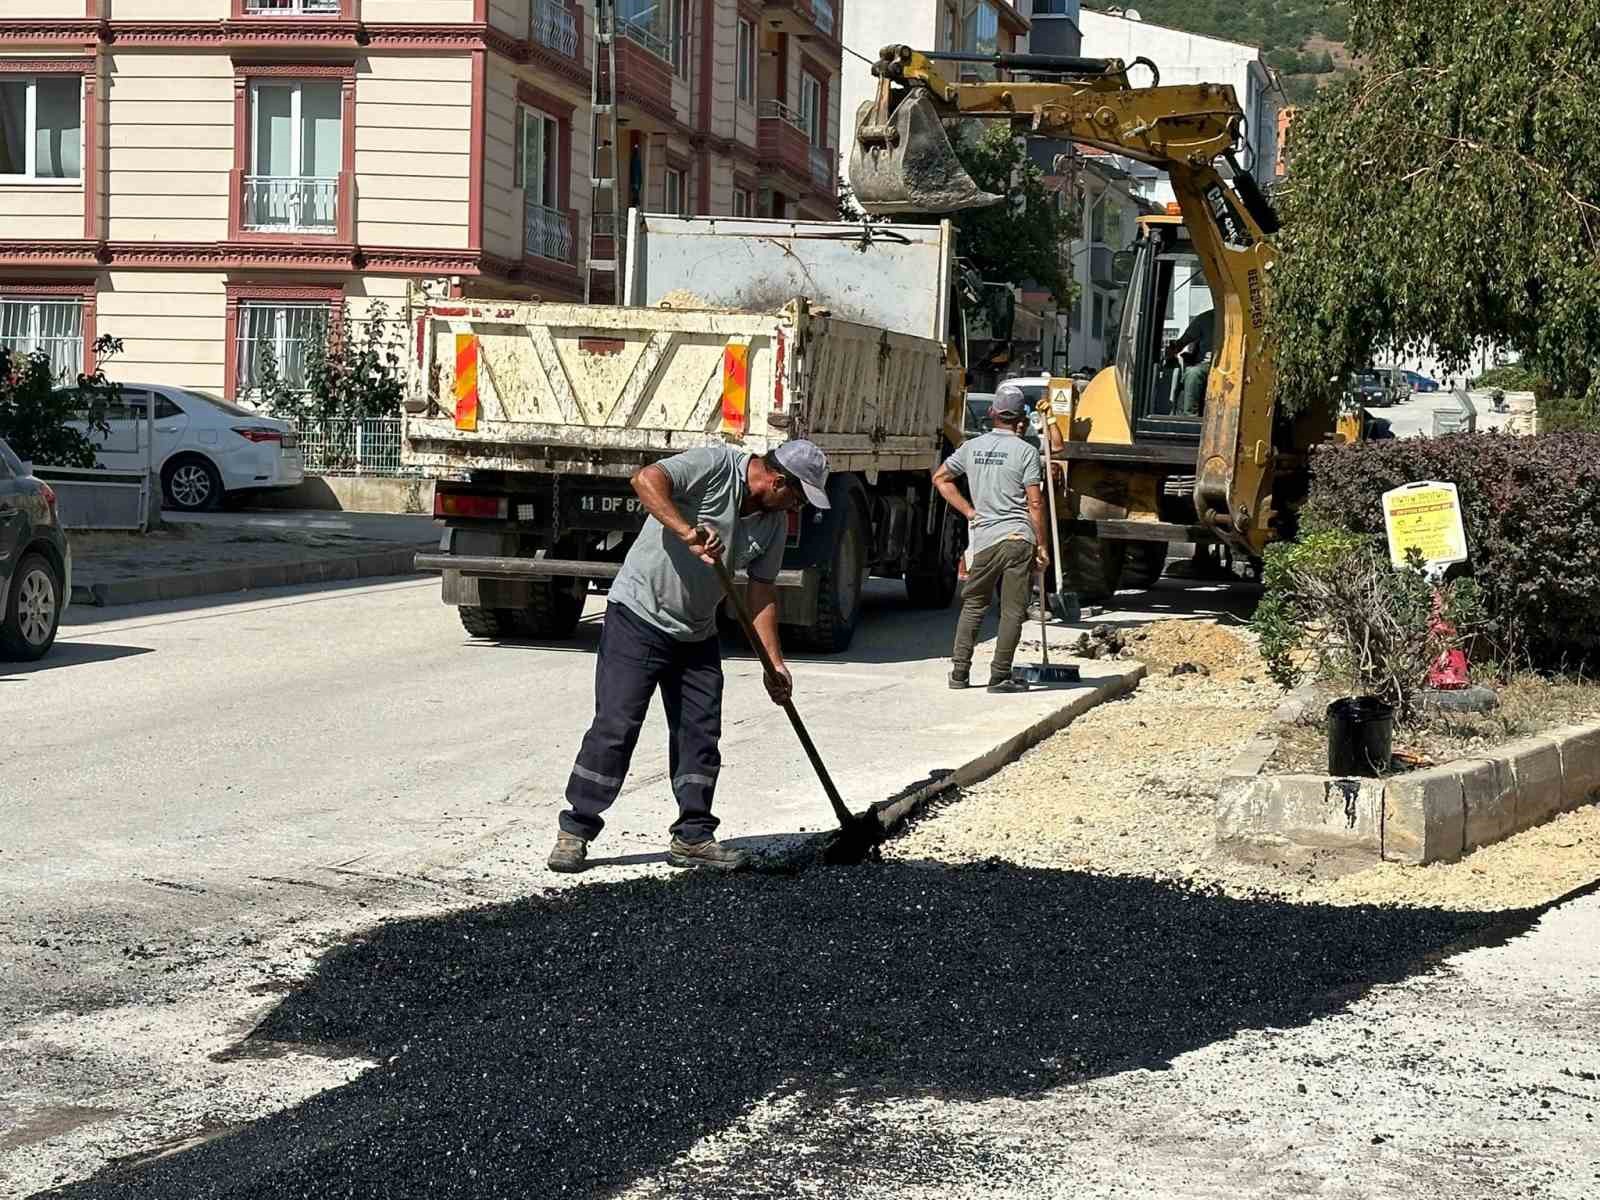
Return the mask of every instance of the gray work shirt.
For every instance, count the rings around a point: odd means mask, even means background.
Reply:
[[[748,492],[746,472],[751,455],[728,445],[701,447],[655,463],[668,475],[676,508],[690,525],[713,527],[727,548],[725,559],[734,571],[747,568],[752,581],[775,582],[780,569],[788,527],[784,512],[761,512],[742,518],[738,514]],[[653,517],[648,517],[609,590],[609,602],[623,604],[638,617],[680,641],[701,641],[716,634],[716,611],[724,595],[715,571]]]
[[[970,497],[978,518],[970,526],[970,548],[975,554],[1008,537],[1021,536],[1031,543],[1036,541],[1027,501],[1026,487],[1042,482],[1042,466],[1039,453],[1026,441],[1015,433],[997,429],[966,441],[945,460],[945,467],[952,476],[968,476]]]

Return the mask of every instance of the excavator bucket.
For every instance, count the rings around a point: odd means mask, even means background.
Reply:
[[[878,102],[867,101],[859,107],[849,169],[851,188],[860,207],[869,214],[940,213],[993,205],[1005,197],[981,190],[965,171],[952,147],[935,104],[925,89],[912,89],[893,110],[886,125],[878,123]]]

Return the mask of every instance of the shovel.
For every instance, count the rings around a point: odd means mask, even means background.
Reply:
[[[834,863],[861,862],[873,848],[884,840],[884,830],[874,810],[859,815],[853,814],[845,804],[791,699],[785,699],[782,706],[811,765],[818,777],[841,827],[823,853],[824,858]],[[749,643],[759,658],[768,677],[776,676],[777,672],[769,654],[756,632],[751,615],[736,588],[734,579],[727,565],[719,559],[714,566],[724,593],[733,609]]]

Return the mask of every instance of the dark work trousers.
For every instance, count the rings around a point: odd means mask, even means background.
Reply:
[[[680,814],[670,832],[687,843],[709,840],[720,822],[710,811],[720,766],[721,701],[724,682],[717,636],[696,642],[679,641],[645,621],[621,603],[607,606],[596,663],[596,711],[569,777],[566,794],[569,807],[559,817],[561,830],[592,840],[604,827],[603,815],[622,789],[652,696],[659,686],[669,728],[670,775]]]
[[[990,670],[990,683],[1008,678],[1026,614],[1035,556],[1034,543],[1022,538],[1008,538],[995,543],[975,555],[962,591],[962,603],[952,654],[953,673],[959,678],[968,678],[979,628],[990,606],[997,582],[1000,586],[1001,602],[995,654]]]

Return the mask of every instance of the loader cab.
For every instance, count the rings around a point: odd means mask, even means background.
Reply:
[[[1123,257],[1123,270],[1128,276],[1115,364],[1136,440],[1199,444],[1204,375],[1190,371],[1209,364],[1221,335],[1218,312],[1212,319],[1213,334],[1175,360],[1170,351],[1192,327],[1203,328],[1214,306],[1210,287],[1180,215],[1158,215],[1139,218],[1139,236],[1130,254]]]

